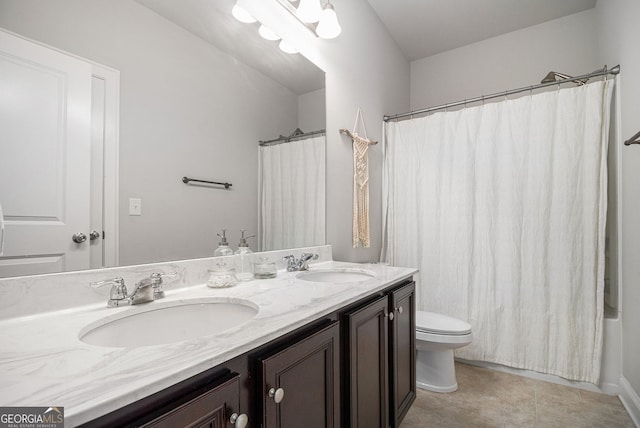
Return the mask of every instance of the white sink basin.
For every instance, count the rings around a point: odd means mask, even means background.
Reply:
[[[210,299],[190,299],[163,303],[153,302],[146,305],[135,306],[128,310],[102,319],[88,325],[79,332],[79,339],[88,344],[107,347],[121,347],[128,348],[171,343],[218,334],[249,320],[258,314],[258,306],[246,300]]]
[[[364,281],[376,277],[375,273],[364,269],[342,268],[338,268],[336,269],[321,269],[308,271],[300,273],[296,276],[297,278],[305,281],[327,283],[332,283],[336,284],[341,283],[351,283]]]

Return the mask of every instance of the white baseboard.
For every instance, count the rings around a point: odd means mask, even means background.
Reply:
[[[635,423],[636,427],[640,427],[640,397],[638,394],[624,377],[621,377],[619,381],[619,397],[622,403],[629,414],[634,423]]]
[[[619,395],[620,391],[620,388],[618,384],[610,382],[601,382],[598,386],[601,392],[608,395]]]

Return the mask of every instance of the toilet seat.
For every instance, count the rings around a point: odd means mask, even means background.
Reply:
[[[416,311],[416,332],[444,335],[459,336],[471,334],[471,325],[461,320],[444,315],[425,311]]]

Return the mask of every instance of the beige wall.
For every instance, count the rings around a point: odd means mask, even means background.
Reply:
[[[640,192],[637,187],[640,182],[640,145],[626,147],[620,146],[622,163],[621,168],[622,185],[620,191],[621,206],[622,210],[620,230],[621,248],[621,287],[623,343],[622,348],[622,366],[623,386],[627,388],[625,392],[629,401],[635,400],[635,422],[640,424],[640,335],[637,330],[640,325],[640,236]],[[640,130],[640,47],[640,27],[637,22],[640,15],[640,2],[636,0],[598,0],[596,7],[598,39],[598,50],[601,62],[621,65],[620,88],[621,118],[621,139],[626,140]]]
[[[50,1],[28,0],[0,0],[0,26],[32,39],[120,70],[120,261],[122,265],[210,256],[218,243],[216,230],[228,228],[231,246],[237,247],[240,227],[257,233],[257,142],[297,128],[298,98],[294,93],[132,0],[80,0]],[[188,186],[179,181],[184,175],[216,181],[227,181],[233,184],[232,191]],[[130,197],[142,198],[142,217],[128,216],[128,201]]]
[[[326,102],[325,89],[321,89],[298,96],[298,125],[303,132],[317,131],[315,130],[325,129],[326,123]]]
[[[595,10],[589,10],[584,12],[523,29],[412,62],[411,67],[411,108],[417,109],[527,86],[538,83],[551,70],[573,75],[583,74],[602,67],[596,54]]]
[[[191,257],[192,253],[157,254],[157,247],[147,238],[150,234],[176,242],[176,246],[200,255],[203,249],[189,241],[188,223],[200,222],[204,233],[213,235],[215,228],[226,227],[232,230],[257,224],[257,196],[242,193],[242,189],[257,186],[257,150],[253,150],[254,141],[282,133],[282,126],[275,126],[282,116],[292,117],[289,112],[298,108],[295,100],[291,103],[288,95],[267,82],[247,86],[270,94],[271,103],[251,103],[243,115],[232,105],[236,100],[253,99],[264,94],[250,94],[240,83],[215,85],[216,78],[206,83],[212,100],[224,99],[228,104],[219,106],[213,102],[192,106],[189,98],[214,68],[218,81],[260,79],[252,69],[232,70],[225,68],[220,52],[203,42],[195,48],[186,49],[185,44],[199,39],[161,19],[132,0],[96,1],[68,0],[63,3],[32,0],[0,0],[0,26],[120,70],[122,74],[121,173],[121,260],[125,263],[140,263],[148,260]],[[335,5],[344,27],[339,39],[332,41],[315,40],[301,52],[326,71],[327,183],[327,242],[333,245],[335,259],[353,261],[379,260],[381,240],[381,181],[382,149],[380,144],[370,150],[370,185],[371,249],[351,249],[352,181],[352,153],[350,141],[338,133],[338,128],[351,128],[358,105],[363,109],[370,139],[381,141],[381,119],[384,114],[407,110],[409,106],[409,65],[366,0],[350,0]],[[175,181],[175,175],[182,176],[185,172],[214,177],[234,183],[234,192],[226,196],[248,207],[243,211],[220,211],[220,193],[209,192],[204,207],[186,212],[180,207],[203,201],[200,190],[185,200],[184,184]],[[126,213],[129,197],[143,197],[143,215],[147,218],[155,211],[159,215],[148,227],[140,225]],[[207,58],[208,66],[197,68],[191,82],[180,82],[183,87],[168,85],[174,74],[201,57]],[[147,166],[141,180],[140,165],[154,164],[149,152],[175,160],[173,168],[160,171]],[[159,126],[149,131],[138,124],[152,122]],[[156,68],[153,75],[143,72],[148,64]],[[139,100],[151,94],[155,102],[144,103]],[[162,183],[161,191],[152,190],[152,183]],[[296,121],[283,129],[295,129]],[[251,140],[250,149],[240,144]],[[191,151],[184,147],[195,142]],[[199,155],[187,157],[192,152]]]
[[[349,139],[339,134],[338,128],[352,128],[358,106],[362,108],[370,140],[382,141],[382,115],[407,110],[409,106],[409,65],[366,0],[342,0],[333,3],[342,25],[342,33],[338,39],[327,41],[310,36],[306,29],[298,30],[299,24],[295,23],[288,29],[282,24],[291,20],[285,15],[272,15],[262,7],[264,0],[243,0],[243,5],[265,24],[281,28],[281,35],[295,43],[300,51],[326,72],[327,150],[327,242],[333,246],[334,259],[349,261],[366,261],[379,260],[381,241],[381,186],[382,152],[381,144],[371,147],[369,152],[371,249],[352,249],[352,147]]]

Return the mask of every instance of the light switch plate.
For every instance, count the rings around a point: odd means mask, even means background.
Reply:
[[[141,216],[142,214],[142,205],[141,207],[142,202],[140,198],[130,198],[129,201],[129,215],[134,216]]]

